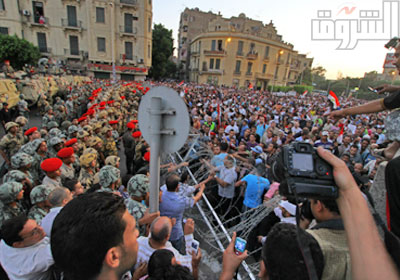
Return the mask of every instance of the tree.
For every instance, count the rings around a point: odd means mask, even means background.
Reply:
[[[161,24],[155,24],[153,29],[152,54],[152,66],[149,72],[149,76],[157,80],[164,78],[174,78],[175,76],[177,67],[176,67],[175,63],[170,60],[174,50],[173,45],[172,30],[168,30]]]
[[[26,64],[36,65],[40,57],[40,53],[38,48],[31,43],[26,40],[18,38],[16,35],[11,36],[7,35],[0,35],[0,61],[9,60],[11,65],[15,69],[21,69]]]

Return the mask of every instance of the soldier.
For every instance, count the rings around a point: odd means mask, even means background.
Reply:
[[[79,148],[77,149],[79,150],[78,154],[83,154],[83,152],[86,148],[88,143],[88,138],[89,134],[86,131],[82,130],[77,133],[77,135]]]
[[[61,174],[60,167],[62,166],[63,162],[58,158],[48,158],[50,159],[45,159],[41,164],[41,168],[46,174],[42,182],[43,185],[45,185],[50,188],[53,189],[56,187],[61,187],[61,180],[60,178]]]
[[[18,105],[19,115],[24,117],[28,119],[29,119],[29,113],[30,111],[28,107],[28,103],[24,100],[24,95],[22,94],[20,94],[20,100],[17,105]]]
[[[23,193],[24,193],[22,184],[17,182],[10,182],[4,183],[0,186],[0,200],[2,203],[0,214],[0,227],[4,221],[9,219],[20,215],[25,213],[25,211],[21,205],[19,201],[23,198]]]
[[[75,160],[72,165],[73,166],[75,170],[75,174],[79,174],[80,169],[79,152],[79,144],[77,140],[77,138],[73,138],[65,142],[64,146],[67,147],[72,147],[74,151],[74,156]]]
[[[30,170],[34,181],[36,185],[37,184],[42,181],[44,175],[43,171],[40,166],[43,160],[47,158],[49,158],[49,156],[47,152],[47,145],[46,141],[42,138],[38,138],[40,139],[36,139],[32,142],[31,147],[34,153],[33,154],[33,160],[32,167]]]
[[[81,165],[81,169],[78,180],[80,181],[82,185],[86,190],[91,188],[94,183],[95,179],[96,172],[96,168],[97,160],[96,162],[97,155],[94,153],[89,153],[82,155],[80,158]]]
[[[28,218],[31,219],[35,220],[39,225],[41,221],[47,214],[51,206],[48,200],[48,197],[51,192],[52,189],[45,185],[38,185],[33,188],[30,194],[31,203],[33,204],[32,208],[30,209],[28,214]]]
[[[23,128],[26,126],[27,122],[28,124],[28,119],[26,117],[22,116],[18,116],[15,120],[15,121],[19,126],[18,134],[22,136],[23,138],[24,130]]]
[[[64,133],[67,135],[68,135],[70,139],[71,138],[74,138],[69,136],[70,135],[69,134],[68,129],[70,129],[68,128],[72,126],[72,125],[71,121],[64,119],[61,123],[60,128],[63,132]],[[75,136],[76,138],[76,135]]]
[[[116,156],[108,156],[105,160],[105,165],[110,165],[115,167],[119,169],[120,163],[120,157]]]
[[[65,112],[65,107],[63,105],[59,105],[56,112],[55,113],[55,118],[56,122],[60,125],[63,121],[67,119],[67,116]]]
[[[111,120],[113,121],[109,121],[109,125],[111,126],[112,130],[112,135],[114,139],[114,140],[119,142],[120,140],[119,134],[118,131],[118,120]]]
[[[77,126],[73,125],[72,125],[68,127],[68,134],[69,138],[76,138],[79,130]]]
[[[103,137],[104,144],[103,148],[104,156],[107,157],[112,155],[116,156],[118,155],[118,151],[116,145],[114,137],[112,135],[112,128],[109,126],[107,126],[103,128],[104,138]]]
[[[60,166],[61,176],[61,180],[70,179],[74,179],[75,177],[75,171],[73,165],[75,159],[74,155],[74,151],[72,147],[68,147],[66,148],[62,148],[57,154],[57,156],[61,159],[63,163],[61,167]]]
[[[41,117],[42,115],[43,117],[46,113],[46,108],[51,108],[49,103],[45,94],[40,94],[40,96],[37,105],[39,109]]]
[[[68,100],[66,102],[66,108],[68,116],[70,119],[74,118],[75,114],[74,106],[73,102],[72,97],[73,96],[69,95],[67,97]]]
[[[151,224],[153,220],[159,216],[160,212],[150,214],[147,207],[141,203],[144,200],[148,199],[149,185],[149,178],[145,175],[139,174],[134,176],[129,180],[127,185],[128,193],[130,197],[125,201],[127,209],[132,216],[134,216],[137,222],[136,227],[140,230],[140,234],[144,236],[146,229],[146,225]]]
[[[128,129],[124,134],[122,138],[123,142],[124,150],[126,161],[126,165],[127,173],[129,174],[133,174],[134,166],[133,168],[134,163],[135,147],[135,141],[132,135],[134,128],[135,130],[135,126],[136,125],[131,122],[130,121],[127,125]]]
[[[0,176],[3,176],[7,171],[10,165],[10,159],[12,155],[16,154],[23,144],[24,140],[21,136],[17,135],[18,127],[19,127],[17,123],[13,122],[9,122],[5,125],[7,133],[0,141],[0,153],[4,160],[5,161],[1,167]]]
[[[47,124],[52,121],[55,121],[55,118],[52,107],[48,106],[45,109],[46,112],[42,118],[42,127],[46,127],[47,129]]]
[[[50,157],[56,157],[57,154],[59,150],[61,150],[64,146],[64,142],[61,138],[57,137],[54,137],[49,140],[49,147],[48,152]]]
[[[118,191],[118,188],[120,184],[120,170],[112,166],[108,165],[102,167],[99,172],[99,183],[101,187],[100,191],[99,189],[98,191],[111,192],[120,195]]]
[[[89,146],[93,148],[97,151],[98,155],[97,159],[100,165],[100,166],[104,165],[105,159],[105,155],[104,155],[102,147],[103,147],[103,141],[98,137],[93,137],[89,142]]]
[[[32,127],[25,131],[24,135],[28,138],[28,142],[31,142],[36,139],[41,138],[41,136],[40,132],[39,132],[37,127]]]

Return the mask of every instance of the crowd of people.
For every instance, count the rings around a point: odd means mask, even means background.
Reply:
[[[231,226],[247,219],[246,214],[275,198],[280,198],[274,210],[253,227],[246,243],[254,259],[260,262],[260,279],[307,279],[310,273],[322,279],[346,279],[378,275],[362,270],[363,265],[385,269],[385,279],[394,279],[399,276],[394,263],[384,247],[366,203],[367,194],[372,185],[380,163],[389,160],[387,171],[389,208],[391,215],[388,225],[395,235],[400,236],[398,201],[398,190],[394,187],[398,181],[396,156],[399,145],[395,138],[399,126],[384,121],[393,117],[385,110],[399,107],[399,95],[395,93],[383,99],[368,103],[352,98],[341,98],[343,110],[333,111],[327,96],[308,94],[292,96],[254,90],[168,82],[115,82],[94,79],[86,83],[70,86],[68,91],[53,98],[43,95],[37,107],[42,119],[40,127],[30,126],[29,109],[22,94],[18,105],[19,117],[12,118],[5,102],[1,113],[5,134],[0,141],[0,154],[4,160],[1,170],[0,200],[1,204],[0,219],[1,234],[0,259],[4,277],[11,279],[199,279],[202,252],[194,247],[195,222],[184,215],[206,194],[220,219]],[[149,175],[150,147],[142,137],[137,116],[140,99],[154,86],[167,86],[176,90],[187,104],[193,134],[199,135],[194,146],[211,152],[203,156],[186,150],[191,155],[183,163],[161,162],[160,212],[149,213]],[[296,218],[296,203],[289,198],[279,197],[279,180],[271,169],[282,147],[295,141],[306,142],[317,148],[319,155],[333,166],[339,191],[339,200],[311,199],[303,201],[300,220]],[[236,237],[236,232],[224,253],[220,279],[232,279],[239,265],[248,255],[247,251],[240,254],[234,249]],[[302,227],[301,238],[310,249],[306,263],[311,261],[313,269],[300,264],[303,257],[297,239],[300,230],[296,227]],[[206,174],[200,183],[190,187],[188,172],[197,169]],[[125,159],[126,174],[121,174],[121,154]],[[387,92],[399,90],[388,86],[381,90]],[[373,255],[381,257],[377,262]],[[363,247],[361,241],[369,243]]]

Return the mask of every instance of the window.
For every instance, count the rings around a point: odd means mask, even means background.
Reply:
[[[99,23],[105,23],[105,9],[101,7],[96,7],[96,22]]]
[[[4,35],[8,35],[9,33],[8,28],[6,27],[0,27],[0,34]]]
[[[70,54],[73,55],[79,55],[79,44],[78,37],[76,36],[69,36],[70,46]]]
[[[151,18],[148,18],[148,32],[151,33],[152,32],[152,28],[151,30],[152,26]]]
[[[132,14],[125,13],[124,16],[124,32],[127,33],[133,33],[133,23]]]
[[[97,40],[97,48],[99,52],[106,52],[106,39],[103,37],[98,37]]]
[[[215,69],[219,70],[220,68],[220,59],[216,59],[215,68]]]
[[[47,53],[47,45],[46,34],[44,33],[38,32],[37,34],[37,38],[39,50],[40,52],[44,52]]]
[[[267,58],[269,57],[269,53],[270,47],[268,46],[267,45],[265,49],[265,53],[264,57]]]
[[[201,41],[199,41],[199,54],[201,51]]]
[[[211,45],[211,50],[214,51],[216,50],[216,40],[212,40]]]
[[[240,73],[241,62],[242,61],[238,60],[237,59],[235,69],[235,73]]]
[[[262,73],[265,74],[266,72],[266,66],[268,65],[264,64],[263,65]]]
[[[125,42],[125,58],[129,60],[132,60],[133,58],[133,46],[132,42]]]
[[[151,47],[149,43],[148,46],[148,58],[151,58]]]
[[[251,74],[252,70],[252,65],[253,63],[252,62],[248,62],[247,69],[246,75],[247,74]]]
[[[202,66],[202,71],[207,71],[207,62],[205,61],[203,61]]]
[[[242,55],[243,53],[243,41],[238,41],[238,48],[237,53],[238,55]]]
[[[218,51],[222,51],[222,40],[218,40]]]
[[[34,1],[32,2],[33,8],[33,18],[35,23],[41,23],[43,21],[44,13],[43,4],[42,2]]]
[[[148,0],[149,5],[153,4],[152,3],[152,1],[150,0]]]
[[[277,66],[275,70],[274,79],[278,79],[278,75],[279,67]]]
[[[209,65],[209,69],[214,69],[214,59],[212,58],[211,57]]]
[[[69,6],[68,4],[67,8],[67,12],[68,26],[72,26],[76,27],[78,26],[77,17],[76,7],[74,6]]]
[[[5,9],[4,0],[0,0],[0,11],[4,11]]]
[[[250,51],[248,52],[253,53],[255,52],[255,43],[251,43],[250,46]]]

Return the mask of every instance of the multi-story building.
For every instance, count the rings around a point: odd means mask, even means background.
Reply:
[[[111,78],[114,70],[117,78],[128,80],[143,80],[146,76],[151,65],[152,31],[152,0],[39,0],[35,1],[29,0],[0,0],[0,33],[12,35],[14,34],[31,42],[38,47],[42,55],[63,63],[73,72],[86,72],[90,75],[100,78]]]
[[[283,85],[294,84],[300,81],[304,70],[311,67],[313,59],[295,51],[292,44],[287,43],[282,40],[282,36],[278,35],[273,23],[265,24],[261,22],[247,18],[244,14],[228,19],[224,18],[219,14],[212,14],[214,17],[197,9],[185,9],[181,16],[180,33],[180,38],[178,61],[190,61],[187,70],[190,82],[207,83],[243,87],[252,86],[261,89],[266,89],[268,85]],[[198,24],[195,35],[190,34],[191,26]],[[204,14],[209,15],[209,19],[204,22]],[[189,51],[183,52],[189,44]],[[200,18],[200,23],[195,22]],[[182,32],[187,29],[187,33]]]

